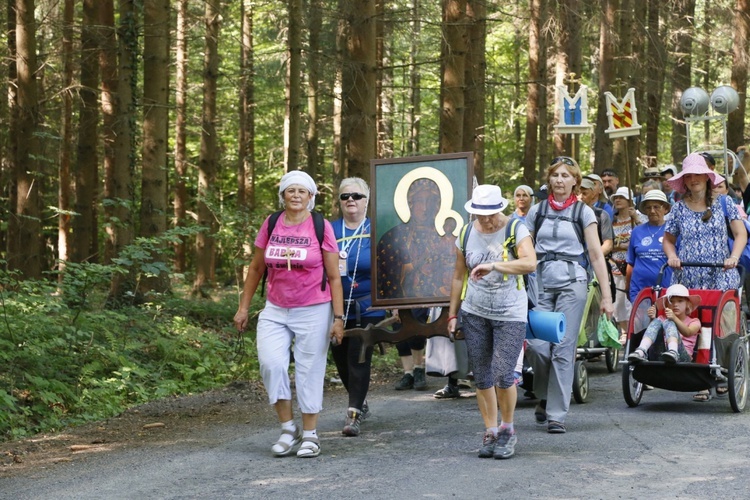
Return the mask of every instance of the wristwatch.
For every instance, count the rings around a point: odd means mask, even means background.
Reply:
[[[345,319],[344,315],[334,315],[334,320],[339,319],[343,321],[345,320]]]

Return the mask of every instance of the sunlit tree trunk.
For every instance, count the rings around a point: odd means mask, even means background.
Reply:
[[[342,128],[346,130],[346,135],[342,137],[342,146],[346,165],[344,169],[345,175],[369,179],[369,161],[376,155],[376,75],[375,0],[350,0],[344,2],[344,19],[349,22],[345,28],[347,34],[344,54],[342,90]]]
[[[692,42],[694,35],[694,22],[695,0],[671,0],[669,5],[672,22],[671,30],[674,34],[674,43],[671,49],[673,64],[673,68],[671,77],[672,89],[671,117],[678,119],[672,121],[671,152],[672,163],[679,165],[686,155],[687,149],[687,139],[685,126],[682,120],[683,114],[679,105],[683,91],[691,86],[692,50]]]
[[[473,151],[474,173],[480,183],[484,182],[485,158],[485,95],[486,59],[487,9],[484,0],[469,0],[467,4],[468,30],[468,46],[465,69],[465,111],[463,117],[463,142],[462,151]]]
[[[97,91],[99,84],[98,48],[96,33],[98,18],[96,0],[83,0],[83,23],[81,35],[80,84],[79,97],[77,153],[74,170],[75,186],[75,216],[72,221],[73,233],[71,252],[71,260],[75,262],[92,261],[99,261],[97,229],[98,179],[98,124],[99,116]]]
[[[109,263],[115,255],[116,228],[123,223],[115,217],[116,206],[125,202],[116,198],[114,191],[116,160],[116,151],[115,144],[117,136],[116,123],[119,114],[117,96],[118,79],[117,64],[117,46],[116,33],[114,24],[115,20],[113,0],[99,0],[99,30],[101,45],[99,57],[102,83],[101,101],[102,121],[102,136],[104,144],[104,199],[109,202],[103,205],[106,235],[104,258],[105,263]]]
[[[536,185],[536,162],[539,140],[539,109],[540,87],[544,86],[543,77],[540,73],[540,48],[542,33],[541,34],[543,20],[542,15],[545,9],[546,0],[530,0],[530,14],[528,50],[529,69],[526,111],[526,123],[524,145],[524,154],[522,163],[524,183],[532,186]]]
[[[254,144],[255,138],[254,65],[253,24],[254,4],[252,0],[242,0],[241,10],[242,34],[242,41],[240,55],[240,62],[241,80],[240,87],[238,155],[238,185],[237,210],[244,214],[250,214],[255,207],[255,148]],[[242,239],[239,246],[239,251],[244,262],[249,262],[252,257],[253,247],[250,237]],[[244,266],[237,266],[235,270],[236,280],[239,285],[244,282]]]
[[[198,191],[198,224],[205,230],[196,236],[196,277],[192,293],[206,296],[213,281],[216,221],[209,204],[216,205],[215,189],[216,178],[218,169],[216,127],[216,96],[219,64],[218,43],[221,17],[220,0],[208,0],[205,4],[205,48],[203,66],[203,94],[201,148],[199,166]]]
[[[310,0],[309,5],[308,25],[309,39],[309,48],[307,56],[307,105],[308,125],[306,135],[307,163],[307,173],[319,182],[322,180],[322,172],[318,172],[320,159],[319,150],[320,145],[319,136],[319,100],[321,48],[320,43],[320,33],[322,22],[322,9],[321,0]]]
[[[301,121],[301,87],[302,37],[303,26],[302,15],[302,0],[288,0],[289,25],[287,43],[287,65],[286,108],[284,132],[284,165],[286,171],[294,170],[299,168]]]
[[[443,53],[442,62],[440,132],[440,153],[447,153],[460,152],[463,146],[463,132],[465,105],[465,71],[467,44],[467,37],[466,0],[443,0]]]
[[[63,11],[62,44],[61,51],[62,65],[62,102],[60,135],[61,139],[58,172],[58,208],[60,212],[58,219],[58,270],[64,271],[65,263],[68,259],[68,251],[71,226],[71,217],[69,213],[71,209],[71,174],[73,130],[72,125],[73,99],[72,89],[73,73],[74,0],[65,0],[61,7]],[[62,271],[57,279],[62,283],[63,275]]]
[[[174,224],[178,227],[185,226],[188,198],[186,183],[188,176],[188,164],[187,143],[188,83],[187,30],[188,0],[179,0],[177,4],[177,22],[175,34],[175,133],[174,159],[175,165],[174,188]],[[187,243],[183,237],[174,246],[174,267],[177,272],[185,272],[187,268]],[[243,132],[242,125],[239,133]]]
[[[613,166],[612,142],[604,131],[608,128],[606,99],[604,93],[612,90],[611,86],[614,82],[616,74],[614,61],[617,23],[616,15],[620,0],[603,0],[600,23],[599,44],[599,73],[597,93],[598,99],[596,123],[594,130],[594,140],[595,162],[596,169],[600,171]]]
[[[727,147],[733,150],[744,144],[744,133],[748,72],[748,40],[750,36],[750,0],[736,0],[733,25],[733,60],[731,80],[733,86],[738,92],[740,96],[738,109],[728,115]]]
[[[646,99],[645,109],[641,119],[645,126],[645,154],[647,167],[657,165],[659,136],[658,129],[662,103],[662,98],[665,74],[666,61],[667,57],[660,24],[660,18],[661,0],[648,0],[647,34],[646,39],[646,77],[645,81]]]
[[[12,269],[18,270],[23,278],[41,278],[42,264],[41,226],[39,200],[39,191],[36,177],[39,171],[38,160],[34,158],[37,151],[39,124],[36,73],[37,69],[34,8],[34,0],[15,0],[15,13],[17,92],[16,100],[17,110],[17,124],[16,135],[11,139],[16,141],[15,173],[16,191],[16,206],[9,223],[14,229],[8,232],[15,236],[9,243],[8,265]]]
[[[143,58],[144,62],[143,111],[143,132],[140,231],[139,236],[148,238],[161,235],[167,229],[168,191],[167,159],[168,125],[169,67],[170,63],[169,44],[169,19],[170,9],[168,0],[145,0],[144,5],[144,35]],[[166,292],[169,288],[169,281],[167,272],[161,271],[152,276],[145,276],[140,283],[142,292]],[[163,252],[157,252],[151,256],[156,262],[167,263]]]

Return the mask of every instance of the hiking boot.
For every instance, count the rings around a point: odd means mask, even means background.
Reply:
[[[458,386],[456,385],[447,384],[444,388],[439,390],[434,393],[433,397],[437,399],[445,399],[460,398],[460,392]]]
[[[362,409],[360,415],[360,422],[361,422],[367,419],[370,415],[369,405],[368,404],[366,400],[362,405]]]
[[[480,458],[492,458],[496,447],[497,437],[492,432],[488,431],[484,434],[481,448],[479,449],[478,456]]]
[[[501,429],[497,437],[493,455],[495,459],[504,459],[511,458],[514,454],[514,447],[517,442],[517,438],[516,434],[508,429]]]
[[[405,373],[397,384],[394,389],[399,391],[412,389],[414,386],[414,376],[411,374]]]
[[[361,412],[354,410],[348,410],[344,426],[341,434],[352,437],[358,436],[360,432]]]
[[[425,369],[423,368],[415,367],[413,375],[413,386],[414,390],[422,391],[427,389],[427,385],[425,377]]]

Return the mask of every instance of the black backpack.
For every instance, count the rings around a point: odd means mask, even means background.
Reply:
[[[324,238],[325,226],[325,222],[323,216],[319,212],[313,211],[311,213],[316,234],[321,250],[321,255],[323,251],[322,248]],[[279,218],[284,211],[280,210],[271,214],[268,221],[267,232],[269,240]],[[266,267],[262,278],[261,289],[261,296],[263,296],[267,279],[268,271]],[[326,287],[327,277],[324,265],[321,287],[321,291],[324,291]]]

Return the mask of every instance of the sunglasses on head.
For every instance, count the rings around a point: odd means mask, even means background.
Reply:
[[[340,193],[339,197],[341,201],[345,201],[351,198],[356,201],[358,201],[362,199],[368,197],[364,194],[360,193]]]
[[[576,166],[575,160],[570,157],[566,156],[560,156],[553,158],[550,163],[550,166],[560,163],[563,163],[569,166]]]

